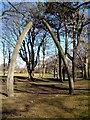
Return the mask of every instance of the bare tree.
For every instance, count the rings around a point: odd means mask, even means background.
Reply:
[[[39,37],[39,44],[36,40],[36,38],[39,32],[39,30],[36,30],[35,27],[31,27],[33,28],[30,30],[29,30],[27,38],[26,39],[28,40],[24,40],[22,45],[20,49],[20,53],[19,51],[20,56],[23,60],[24,61],[26,62],[27,69],[29,74],[29,78],[33,81],[34,81],[32,74],[32,73],[34,70],[34,69],[36,66],[39,60],[39,58],[40,54],[39,56],[40,49],[43,44],[45,38],[44,31],[43,32],[43,37],[42,35],[43,39],[42,37],[41,41]],[[37,44],[37,48],[36,50],[36,46]]]

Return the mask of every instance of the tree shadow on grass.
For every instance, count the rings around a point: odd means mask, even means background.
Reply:
[[[14,78],[21,79],[25,80],[29,78],[28,77],[22,76],[14,76]]]
[[[34,84],[33,87],[34,85],[37,86],[48,87],[61,90],[69,90],[69,88],[65,87],[58,87],[54,85],[46,85],[42,84],[44,85],[38,84]],[[90,91],[90,89],[88,88],[74,88],[74,90],[81,90]]]
[[[6,96],[7,98],[7,94],[3,92],[0,92],[0,94]]]
[[[63,86],[59,87],[58,87],[54,85],[48,85],[44,84],[46,85],[42,84],[44,85],[40,84],[31,84],[33,85],[28,86],[30,85],[23,87],[27,89],[28,87],[29,89],[28,90],[24,90],[17,88],[14,89],[15,91],[27,93],[36,94],[60,94],[64,93],[65,94],[69,93],[69,88],[67,87],[61,87]],[[76,88],[74,89],[75,93],[75,94],[79,94],[77,93],[84,94],[82,93],[89,94],[90,93],[90,89],[86,88]]]
[[[44,78],[33,78],[34,82],[50,82],[48,79]]]
[[[38,91],[29,91],[29,92],[24,90],[23,92],[23,90],[15,89],[16,92],[20,92],[24,93],[25,91],[25,93],[36,94],[62,94],[62,92],[58,91],[59,92],[55,91],[54,92],[48,91],[44,91],[46,90],[40,91],[42,90]],[[66,94],[67,94],[67,93],[66,92]]]
[[[47,79],[50,81],[59,82],[61,82],[60,79],[54,78],[44,78]]]
[[[33,84],[32,82],[32,86],[39,86],[51,88],[57,89],[62,90],[60,89],[65,90],[67,90],[70,89],[65,87],[61,88],[63,87],[58,87],[54,85],[52,85],[46,84],[48,85],[44,84]]]
[[[13,89],[17,92],[28,93],[34,93],[32,91],[22,90],[18,88]]]

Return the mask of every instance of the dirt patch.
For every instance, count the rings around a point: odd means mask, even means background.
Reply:
[[[30,82],[26,81],[27,82],[23,81],[21,83],[19,79],[19,82],[17,81],[14,87],[14,96],[9,98],[5,96],[6,92],[6,83],[2,84],[2,113],[3,119],[10,118],[89,118],[89,113],[88,109],[89,105],[88,103],[89,97],[88,95],[89,91],[88,86],[88,82],[81,80],[83,81],[79,81],[75,82],[75,90],[76,88],[74,95],[69,95],[68,93],[68,89],[61,89],[65,87],[65,85],[68,86],[67,82],[63,82],[64,86],[62,88],[62,85],[57,87],[60,87],[60,89],[59,88],[57,89],[56,87],[44,86],[38,85],[38,86],[30,84]]]

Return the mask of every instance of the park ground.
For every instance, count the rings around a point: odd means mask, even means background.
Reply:
[[[75,83],[74,82],[75,88],[74,95],[69,95],[68,85],[68,81],[67,80],[62,83],[61,83],[55,79],[51,78],[35,78],[35,82],[29,82],[26,77],[17,76],[17,77],[13,78],[15,79],[14,92],[14,96],[9,98],[6,95],[6,83],[4,80],[7,78],[3,77],[2,78],[2,90],[1,94],[2,98],[2,117],[4,120],[10,118],[20,119],[23,118],[38,118],[36,119],[45,118],[56,118],[63,119],[67,118],[68,119],[73,118],[76,120],[78,119],[83,120],[81,119],[86,120],[90,118],[89,113],[89,102],[90,96],[89,98],[90,90],[89,88],[90,80],[77,79]]]

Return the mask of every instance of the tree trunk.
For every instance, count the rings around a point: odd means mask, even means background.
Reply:
[[[69,70],[68,63],[62,48],[58,40],[55,36],[55,35],[50,26],[44,19],[43,21],[45,25],[48,29],[57,47],[60,53],[65,66],[67,72],[69,83],[69,93],[72,94],[73,94],[74,90],[74,86],[73,81],[70,76]]]
[[[82,62],[82,76],[84,79],[84,64]]]
[[[13,96],[13,82],[14,70],[16,59],[21,45],[24,38],[31,27],[32,27],[33,23],[31,22],[29,22],[23,31],[18,40],[16,44],[15,48],[13,52],[11,61],[9,67],[7,78],[7,95],[9,96]]]
[[[65,17],[65,38],[66,36],[65,41],[65,55],[67,55],[68,51],[68,28],[67,19]],[[63,77],[63,81],[65,81],[65,69],[64,65],[62,69]]]
[[[54,66],[54,79],[55,77],[55,64]]]
[[[65,54],[67,54],[68,50],[68,31],[67,20],[65,20],[65,32],[66,36],[65,43]]]
[[[33,74],[31,73],[34,71],[30,71],[29,74],[30,80],[34,82]]]
[[[8,69],[9,67],[11,56],[11,52],[9,47],[8,50]]]
[[[61,55],[59,51],[58,50],[59,58],[59,77],[61,82],[63,82],[62,77],[62,72],[61,67],[62,69],[61,64],[62,61],[61,60]]]
[[[86,53],[85,62],[85,78],[89,79],[88,78],[88,51],[86,49]]]
[[[84,65],[84,73],[83,71],[84,77],[83,77],[85,80],[86,76],[86,65]]]
[[[6,43],[2,42],[3,46],[3,68],[2,66],[3,70],[3,76],[5,76],[5,44]]]
[[[42,78],[45,74],[45,46],[43,44],[43,62],[42,60],[43,64],[42,62],[43,66],[41,67],[43,67],[42,72]]]
[[[61,82],[63,82],[62,78],[62,74],[61,65],[61,55],[58,49],[59,62],[59,77]],[[57,30],[57,37],[60,44],[60,39],[59,30]]]
[[[33,81],[32,72],[30,69],[30,66],[28,62],[26,64],[29,77],[29,80]]]
[[[65,69],[64,65],[62,69],[63,81],[65,81]]]
[[[75,83],[76,75],[76,52],[74,48],[73,53],[73,57],[72,66],[72,70],[73,80]]]
[[[73,81],[75,81],[76,73],[76,34],[75,23],[75,19],[73,22],[74,26],[73,27],[73,56],[72,67],[72,71]]]
[[[3,63],[3,76],[5,76],[5,58],[4,56]]]

